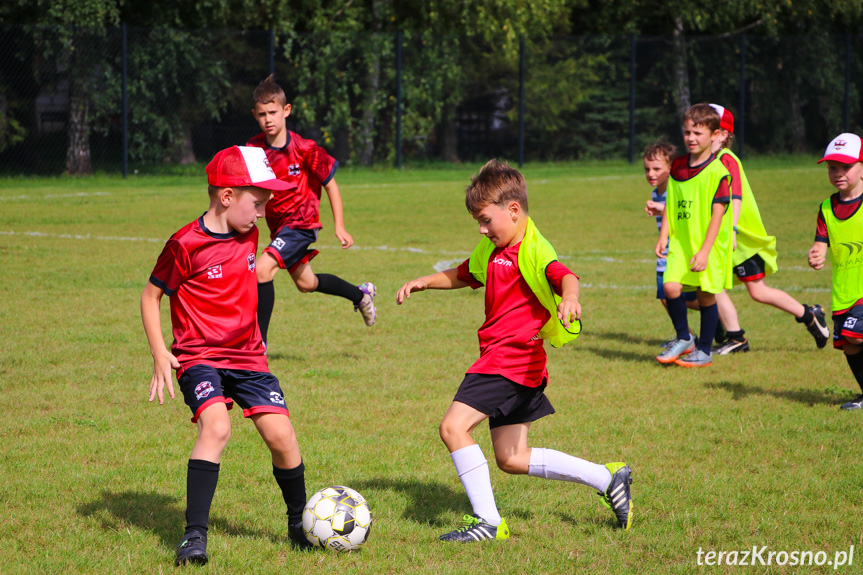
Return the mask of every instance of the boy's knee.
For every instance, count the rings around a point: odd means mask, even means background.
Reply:
[[[266,283],[273,280],[279,268],[278,264],[272,256],[266,253],[265,253],[260,257],[258,258],[255,267],[257,282],[260,283]]]
[[[219,419],[203,425],[200,431],[200,436],[205,437],[208,441],[225,445],[228,443],[231,435],[231,428],[229,420],[225,421]]]
[[[439,435],[441,439],[452,451],[453,447],[458,447],[462,443],[465,436],[469,437],[470,433],[459,425],[457,421],[446,418],[439,424]]]
[[[310,293],[315,291],[317,287],[317,282],[314,282],[314,286],[309,282],[297,281],[295,285],[296,285],[297,289],[302,293]]]
[[[665,283],[663,287],[665,294],[667,299],[676,299],[682,295],[682,285],[674,283]]]

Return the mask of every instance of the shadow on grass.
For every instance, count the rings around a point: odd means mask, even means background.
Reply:
[[[611,350],[581,345],[580,349],[585,350],[598,356],[610,360],[620,360],[636,362],[652,363],[657,364],[655,357],[659,352],[659,349],[656,354],[644,353],[639,353],[617,350]]]
[[[714,383],[706,383],[704,387],[730,392],[734,401],[742,400],[751,395],[767,395],[812,406],[819,404],[824,405],[837,405],[854,398],[853,394],[849,391],[847,396],[832,390],[799,389],[793,390],[780,390],[766,389],[760,386],[746,384],[735,382],[722,381]]]
[[[419,523],[435,526],[439,526],[444,524],[440,517],[445,512],[454,511],[458,513],[468,513],[471,508],[470,503],[464,491],[456,491],[441,483],[431,482],[424,482],[417,480],[402,480],[380,477],[367,480],[355,482],[350,485],[362,493],[364,489],[386,491],[386,490],[402,492],[409,497],[410,501],[403,514],[405,519]],[[451,523],[447,519],[446,526]]]
[[[143,531],[148,531],[159,537],[165,546],[173,549],[183,535],[185,505],[183,500],[158,493],[129,491],[113,492],[103,491],[98,499],[78,506],[77,511],[80,516],[95,519],[105,531],[121,531],[133,526]],[[240,526],[232,522],[215,516],[210,518],[210,528],[226,535],[237,537],[268,539],[275,543],[284,543],[286,539],[286,532],[277,533]]]
[[[630,334],[618,332],[598,332],[595,334],[590,334],[605,340],[614,340],[623,343],[656,346],[660,346],[665,340],[654,338],[647,339]]]
[[[607,518],[602,518],[598,516],[594,515],[590,517],[577,517],[570,513],[566,512],[558,512],[557,514],[561,521],[569,524],[575,527],[583,527],[591,525],[595,527],[616,529],[618,525],[617,519],[612,515]]]

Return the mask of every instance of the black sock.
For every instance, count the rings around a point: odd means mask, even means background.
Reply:
[[[676,298],[666,298],[668,312],[673,324],[678,339],[688,340],[690,338],[687,314],[687,308],[685,299],[682,295]]]
[[[741,329],[737,331],[732,331],[726,332],[727,339],[732,339],[738,341],[743,341],[744,339],[745,330]]]
[[[719,320],[718,308],[716,304],[709,306],[701,306],[700,309],[701,318],[700,339],[698,347],[700,350],[709,355],[711,352],[712,343]]]
[[[292,525],[298,522],[302,521],[302,516],[306,501],[306,494],[304,476],[304,464],[301,462],[299,466],[291,469],[284,469],[273,466],[273,474],[282,492],[283,498],[286,504],[289,523]]]
[[[846,359],[851,370],[858,384],[863,391],[863,352],[852,355],[846,355]]]
[[[213,499],[219,476],[220,464],[202,460],[189,459],[188,464],[187,485],[186,532],[193,530],[198,531],[206,537],[210,508]]]
[[[318,286],[315,291],[326,294],[339,296],[349,300],[357,306],[363,298],[364,294],[358,287],[332,274],[316,274],[318,281]]]
[[[257,313],[258,323],[262,338],[266,345],[267,339],[268,328],[274,307],[275,295],[274,285],[273,281],[262,283],[258,283],[258,304]]]
[[[808,305],[802,304],[804,308],[804,312],[802,316],[795,319],[799,323],[804,323],[807,327],[814,320],[814,316],[810,310]]]

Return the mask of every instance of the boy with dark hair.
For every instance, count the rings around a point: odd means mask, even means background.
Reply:
[[[712,149],[731,175],[732,213],[734,249],[732,259],[734,282],[743,283],[754,301],[767,304],[792,314],[798,323],[802,323],[814,338],[818,348],[826,347],[829,335],[825,315],[820,305],[809,306],[801,303],[784,291],[767,285],[764,278],[778,270],[775,237],[767,235],[756,201],[740,160],[730,149],[733,139],[734,119],[730,111],[721,106],[710,104],[719,118],[720,134]],[[728,294],[724,291],[716,295],[720,320],[726,331],[726,340],[717,344],[713,351],[719,355],[749,351],[750,347],[744,331],[740,326],[736,309]]]
[[[492,159],[474,176],[466,191],[466,207],[476,221],[483,238],[468,259],[458,267],[407,282],[397,291],[397,304],[402,304],[414,292],[432,289],[485,288],[485,321],[479,329],[480,357],[469,369],[439,427],[440,436],[447,448],[473,508],[473,514],[464,516],[465,526],[440,536],[442,541],[467,542],[509,538],[509,528],[495,505],[487,461],[471,435],[477,426],[488,418],[497,466],[506,473],[581,483],[596,489],[602,500],[615,514],[619,528],[628,529],[631,524],[631,469],[624,463],[595,464],[555,450],[528,447],[528,433],[532,422],[556,412],[544,393],[548,379],[543,339],[556,348],[577,337],[581,329],[578,277],[558,261],[554,249],[539,232],[528,214],[527,189],[521,173],[505,164]]]
[[[306,501],[303,461],[278,379],[270,373],[256,318],[257,286],[255,275],[258,229],[256,224],[273,192],[290,190],[295,186],[276,178],[262,149],[235,147],[220,151],[206,167],[209,185],[209,208],[202,216],[180,229],[167,241],[141,297],[141,316],[155,365],[149,388],[150,402],[156,397],[162,405],[166,384],[170,398],[175,398],[171,370],[175,368],[180,389],[199,431],[188,463],[186,523],[185,533],[177,549],[176,564],[208,562],[206,548],[209,513],[219,476],[220,460],[230,436],[231,425],[228,413],[235,401],[242,407],[244,416],[251,419],[271,452],[274,476],[287,506],[289,538],[303,546],[302,513]],[[170,351],[166,348],[161,329],[160,304],[163,294],[169,295],[174,341]]]
[[[274,193],[274,197],[267,205],[266,218],[272,242],[264,251],[258,264],[257,273],[259,296],[258,319],[265,344],[268,340],[268,329],[275,301],[274,278],[279,269],[287,269],[299,291],[304,293],[316,292],[343,297],[353,303],[355,311],[360,311],[367,326],[374,325],[376,318],[374,300],[376,289],[373,283],[367,282],[356,286],[333,274],[314,274],[309,263],[319,252],[308,247],[315,242],[322,225],[319,219],[319,207],[322,188],[326,191],[333,214],[335,234],[344,250],[353,246],[352,236],[345,230],[341,195],[334,176],[339,163],[313,141],[302,138],[286,128],[286,120],[292,110],[284,92],[270,74],[255,90],[253,114],[262,131],[247,142],[247,146],[263,148],[277,177],[294,185],[290,191]]]
[[[860,209],[863,198],[863,141],[860,136],[845,132],[836,137],[828,146],[823,157],[818,163],[827,161],[830,183],[838,189],[836,193],[822,203],[818,214],[815,241],[808,255],[809,265],[816,270],[823,269],[828,251],[832,262],[832,306],[834,326],[833,347],[843,350],[849,366],[858,384],[863,389],[863,306],[863,258],[860,253],[863,242],[863,213]],[[841,406],[842,410],[860,410],[863,406],[863,394]]]
[[[730,176],[727,169],[712,155],[711,146],[719,136],[719,123],[717,115],[709,105],[705,103],[691,106],[683,117],[683,136],[690,153],[676,158],[672,165],[667,194],[667,201],[655,254],[660,257],[668,245],[667,266],[664,275],[664,286],[669,314],[676,331],[676,338],[656,359],[663,364],[673,363],[686,367],[706,367],[712,365],[711,345],[719,322],[715,294],[731,287],[731,218],[726,216],[730,195]],[[697,289],[701,320],[699,343],[689,332],[686,303],[683,297],[684,286]]]
[[[648,216],[655,217],[657,230],[661,232],[662,215],[665,209],[668,180],[672,163],[675,156],[675,147],[670,143],[661,139],[645,148],[643,154],[643,167],[646,179],[653,188],[651,199],[646,201],[645,210]],[[667,311],[667,305],[663,282],[663,277],[666,267],[667,248],[664,256],[656,258],[656,280],[657,288],[656,297]],[[687,307],[694,310],[699,310],[695,292],[683,292]],[[673,342],[674,338],[663,343],[662,347],[666,348]]]

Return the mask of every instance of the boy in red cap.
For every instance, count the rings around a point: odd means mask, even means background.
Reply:
[[[257,219],[264,216],[265,207],[273,192],[290,190],[294,185],[277,179],[262,149],[235,146],[219,152],[207,166],[209,210],[171,236],[158,259],[141,298],[141,315],[154,363],[148,398],[163,403],[165,385],[171,398],[175,395],[170,369],[176,369],[179,387],[199,432],[188,462],[186,524],[185,533],[177,548],[176,564],[205,564],[209,512],[219,476],[220,458],[230,436],[231,426],[228,411],[235,401],[242,407],[244,416],[252,420],[271,452],[274,475],[287,506],[289,538],[303,546],[302,513],[306,501],[303,461],[278,379],[270,373],[256,317],[257,302],[256,259],[258,234]],[[169,295],[174,342],[169,352],[161,332],[160,304],[163,294]]]
[[[734,251],[732,257],[733,279],[735,283],[743,283],[753,301],[770,305],[793,315],[798,323],[802,323],[813,337],[818,348],[825,347],[830,336],[822,306],[803,304],[784,291],[767,285],[764,278],[777,270],[776,238],[767,234],[757,204],[740,160],[730,149],[733,142],[734,119],[730,111],[716,104],[709,104],[720,118],[720,134],[713,146],[713,151],[731,175],[731,183]],[[750,351],[749,343],[739,322],[736,309],[727,292],[720,292],[716,297],[720,320],[726,330],[726,340],[718,342],[713,351],[718,355]]]
[[[268,340],[268,328],[275,301],[274,278],[279,269],[287,269],[299,292],[317,292],[342,297],[352,302],[355,310],[360,312],[367,326],[373,325],[377,319],[374,301],[376,286],[370,282],[355,285],[333,274],[314,274],[309,262],[320,252],[309,247],[315,241],[322,226],[319,219],[319,208],[322,188],[326,191],[333,214],[335,234],[344,250],[353,246],[353,239],[345,229],[341,196],[334,176],[339,163],[312,140],[305,139],[287,129],[286,120],[292,110],[284,92],[271,75],[259,84],[253,95],[255,104],[252,112],[262,132],[247,141],[246,145],[264,149],[278,179],[297,184],[290,192],[275,192],[273,199],[267,206],[266,219],[272,241],[261,256],[257,271],[259,296],[258,319],[265,345]]]
[[[863,142],[858,134],[842,133],[828,145],[824,156],[818,163],[827,161],[829,181],[838,191],[822,203],[818,214],[815,241],[808,254],[809,265],[816,270],[823,269],[828,251],[832,262],[832,308],[834,325],[833,342],[834,348],[841,349],[858,384],[863,388],[863,299],[863,214],[860,209],[863,198]],[[841,406],[842,410],[858,410],[863,408],[863,394]]]

